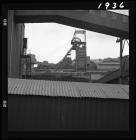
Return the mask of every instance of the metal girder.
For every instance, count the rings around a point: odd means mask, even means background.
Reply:
[[[128,39],[129,37],[129,20],[128,16],[116,13],[110,11],[102,10],[15,10],[15,21],[18,23],[32,23],[51,22],[56,22],[62,24],[67,25],[92,31],[101,33],[118,37],[123,37],[121,38]]]

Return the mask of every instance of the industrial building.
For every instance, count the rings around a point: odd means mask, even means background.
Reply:
[[[56,10],[8,10],[8,62],[8,77],[21,78],[21,71],[22,67],[21,64],[22,58],[21,56],[25,55],[24,52],[27,47],[26,42],[28,42],[24,39],[24,23],[29,23],[52,22],[56,22],[62,24],[80,28],[89,30],[114,36],[121,38],[120,41],[121,47],[122,49],[122,41],[126,39],[128,39],[129,35],[128,16],[115,13],[109,11],[97,10]],[[82,45],[85,46],[85,42],[83,42]],[[82,63],[79,60],[79,63],[77,61],[77,64]],[[84,49],[85,53],[83,54],[86,54],[86,49]],[[85,48],[87,47],[82,47]],[[122,55],[122,50],[121,53]]]
[[[115,84],[116,82],[116,84],[120,83],[120,68],[113,70],[110,72],[109,72],[99,79],[98,79],[94,82],[98,83],[96,82],[101,83],[111,83]],[[122,77],[123,81],[122,79],[122,84],[127,84],[128,86],[129,82],[129,55],[127,55],[123,57],[122,62],[122,67],[123,71],[122,73]]]
[[[9,78],[8,81],[8,131],[36,131],[59,130],[100,130],[98,131],[109,130],[115,131],[119,130],[123,131],[129,131],[129,86],[125,85],[96,84],[92,83],[72,82],[49,81],[47,80],[35,80],[17,79],[13,79]]]
[[[113,70],[121,68],[120,67],[120,63],[118,62],[103,62],[101,63],[97,63],[97,68],[100,70]]]
[[[115,84],[106,84],[75,82],[65,82],[46,80],[22,79],[22,61],[26,63],[26,74],[29,75],[29,70],[31,73],[31,57],[26,54],[27,44],[27,39],[24,39],[24,23],[56,22],[62,24],[84,29],[81,33],[85,34],[85,30],[89,30],[109,35],[115,36],[120,38],[120,59],[122,56],[122,44],[123,40],[129,39],[129,31],[128,16],[102,10],[8,10],[8,131],[35,131],[58,130],[121,130],[119,131],[129,130],[129,85]],[[71,43],[73,45],[61,61],[63,62],[71,50],[76,50],[76,73],[72,74],[81,74],[87,70],[86,47],[86,42],[82,41],[74,36]],[[122,77],[122,68],[119,72],[119,77]],[[81,32],[75,30],[75,34]],[[120,62],[122,62],[121,58]]]

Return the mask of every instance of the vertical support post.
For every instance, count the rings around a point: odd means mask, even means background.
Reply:
[[[32,68],[31,62],[31,58],[30,56],[30,60],[29,64],[30,62],[30,67],[29,78],[30,80],[31,74],[31,66]]]
[[[86,56],[85,59],[85,73],[87,70],[87,54],[84,55]],[[86,54],[86,30],[85,32],[85,52]]]
[[[75,65],[75,70],[77,73],[77,45],[76,47],[76,52]]]
[[[89,72],[90,83],[92,81],[91,78],[91,72]]]
[[[120,84],[122,84],[122,59],[123,47],[123,40],[124,39],[120,38]]]

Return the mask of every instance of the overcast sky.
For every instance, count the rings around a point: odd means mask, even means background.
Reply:
[[[75,29],[79,29],[77,28],[55,23],[32,23],[30,24],[25,24],[25,37],[28,38],[28,49],[31,53],[36,55],[36,59],[41,62],[43,61],[47,61],[51,63],[56,63],[62,59],[67,52],[71,47],[71,42]],[[114,58],[119,57],[120,52],[118,51],[120,50],[119,43],[116,43],[116,37],[111,36],[94,32],[86,30],[87,50],[87,55],[92,59],[97,59],[101,58],[101,59],[109,57]],[[128,55],[129,53],[129,48],[127,44],[126,44],[124,48],[123,56],[124,55]],[[117,10],[115,11],[123,14],[128,15],[128,11],[126,10]],[[72,55],[73,59],[74,55]]]

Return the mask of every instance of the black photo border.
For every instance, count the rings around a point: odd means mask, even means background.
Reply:
[[[39,139],[44,138],[65,138],[63,137],[72,138],[93,138],[91,137],[98,138],[120,138],[118,137],[133,138],[134,136],[134,92],[135,70],[135,62],[134,64],[135,56],[135,47],[134,49],[135,45],[134,39],[135,35],[134,29],[135,23],[135,2],[133,1],[128,2],[124,1],[126,7],[124,8],[129,9],[129,32],[129,40],[130,44],[129,45],[130,55],[129,60],[130,58],[130,65],[129,63],[130,69],[130,102],[129,107],[130,111],[129,118],[130,127],[129,131],[126,132],[122,131],[123,132],[119,131],[114,132],[114,131],[110,132],[106,131],[80,131],[82,132],[77,131],[59,132],[55,131],[37,132],[8,132],[8,107],[4,108],[3,106],[1,107],[2,117],[2,139],[18,139],[22,138],[24,139],[35,138]],[[30,9],[34,10],[38,9],[88,9],[97,10],[97,7],[99,3],[104,1],[82,2],[83,1],[75,2],[64,2],[66,3],[58,2],[52,2],[46,1],[48,2],[40,3],[3,3],[2,6],[2,20],[8,18],[8,10],[13,10],[17,9],[21,10]],[[3,104],[3,100],[7,100],[7,104],[8,102],[8,96],[7,98],[8,93],[7,88],[8,90],[8,67],[7,63],[8,63],[7,59],[8,42],[8,29],[6,26],[2,26],[2,96],[1,100]]]

